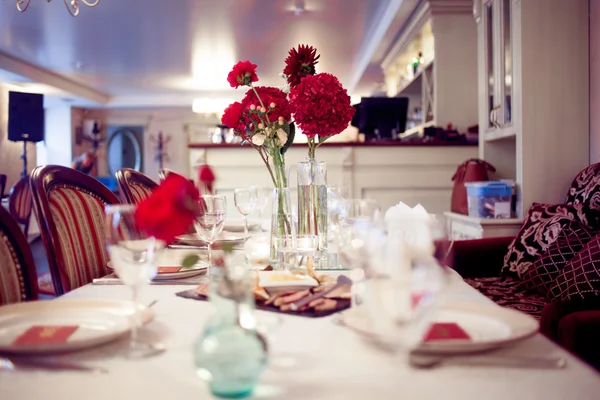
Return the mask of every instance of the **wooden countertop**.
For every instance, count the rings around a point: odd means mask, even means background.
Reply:
[[[321,147],[475,147],[479,144],[471,142],[413,142],[391,141],[370,141],[368,142],[338,142],[324,143]],[[251,146],[247,145],[224,143],[188,143],[188,148],[193,149],[235,148],[251,148]],[[294,147],[306,147],[306,143],[296,143],[291,146]]]

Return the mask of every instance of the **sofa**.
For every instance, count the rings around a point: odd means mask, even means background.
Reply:
[[[573,181],[563,204],[550,205],[534,203],[524,218],[523,225],[516,237],[504,237],[457,241],[451,243],[445,263],[456,270],[469,284],[500,305],[527,313],[540,321],[540,332],[600,371],[600,364],[600,266],[600,164],[594,164],[581,171]]]

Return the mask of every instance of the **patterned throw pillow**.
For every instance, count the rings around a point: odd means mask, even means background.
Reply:
[[[501,275],[505,277],[511,276],[521,280],[527,271],[533,265],[533,261],[548,248],[551,244],[555,242],[563,228],[573,220],[580,220],[584,225],[588,226],[583,204],[567,205],[550,205],[533,203],[516,237],[511,243],[505,256]]]
[[[577,219],[568,223],[560,232],[555,242],[549,245],[545,252],[538,256],[533,262],[532,266],[523,273],[520,285],[523,289],[530,291],[534,291],[544,296],[547,295],[549,289],[558,275],[568,263],[594,236],[598,232],[593,232],[590,227],[585,226],[582,222]]]
[[[550,301],[557,300],[583,299],[600,296],[600,234],[593,237],[571,260],[562,270],[555,280],[548,293],[547,297]]]

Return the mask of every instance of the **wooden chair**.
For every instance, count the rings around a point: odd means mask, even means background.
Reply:
[[[36,168],[32,173],[31,182],[35,212],[40,222],[41,235],[47,252],[55,293],[61,295],[105,275],[110,272],[107,267],[108,257],[104,239],[105,209],[106,204],[120,204],[118,197],[97,180],[73,169],[61,166],[50,165]]]
[[[4,198],[4,194],[5,192],[7,180],[7,175],[3,174],[0,174],[0,199]]]
[[[135,170],[127,168],[124,168],[117,171],[115,175],[117,180],[121,200],[126,203],[133,204],[137,204],[148,197],[153,189],[159,185],[144,174]]]
[[[9,197],[9,210],[14,219],[19,223],[23,225],[23,232],[27,238],[32,210],[32,199],[30,187],[30,180],[29,175],[25,177],[20,179],[11,189]]]
[[[37,300],[38,296],[37,277],[34,261],[28,242],[19,225],[9,212],[0,206],[0,305],[9,304],[24,301]]]

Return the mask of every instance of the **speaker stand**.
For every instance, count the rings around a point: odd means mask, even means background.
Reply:
[[[27,175],[27,141],[23,141],[23,153],[20,158],[23,160],[23,170],[21,174],[21,178],[25,178]]]

